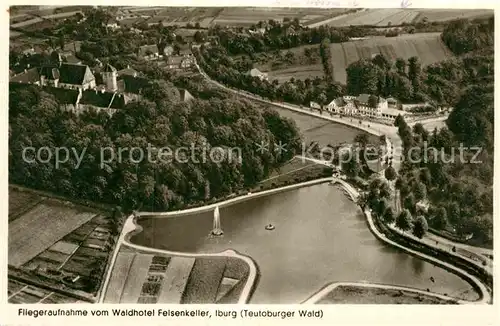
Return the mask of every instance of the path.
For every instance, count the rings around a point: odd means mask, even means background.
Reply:
[[[338,287],[343,286],[351,286],[365,288],[387,289],[392,290],[397,290],[406,291],[427,296],[438,298],[444,300],[461,303],[470,303],[469,301],[465,301],[455,299],[445,295],[429,292],[413,288],[401,286],[396,286],[385,284],[370,283],[352,282],[336,282],[328,285],[303,302],[303,304],[316,304]]]

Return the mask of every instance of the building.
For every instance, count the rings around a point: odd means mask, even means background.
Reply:
[[[168,45],[165,46],[162,52],[163,53],[159,53],[159,50],[157,45],[145,45],[140,47],[139,46],[138,55],[138,56],[146,60],[155,60],[163,58],[163,56],[169,56],[173,54],[174,50],[172,46]]]
[[[60,88],[75,89],[80,89],[84,90],[96,88],[96,82],[95,77],[87,65],[65,63],[61,63],[57,66],[47,66],[43,67],[39,70],[40,82],[40,86],[52,86]]]
[[[153,60],[158,58],[159,56],[159,51],[157,45],[152,44],[154,45],[144,45],[139,47],[138,52],[138,56],[146,60]]]
[[[195,98],[185,89],[179,89],[179,92],[181,101],[186,102],[193,100]]]
[[[381,116],[382,110],[388,108],[388,104],[386,99],[372,95],[366,94],[360,94],[354,101],[358,111],[357,113],[366,116],[376,118]]]
[[[344,96],[335,99],[326,106],[327,110],[333,113],[350,116],[362,116],[393,121],[398,115],[405,115],[406,112],[396,109],[398,102],[396,99],[392,98],[384,99],[384,98],[366,94],[361,94],[358,96]]]
[[[115,68],[109,64],[105,64],[107,65],[101,71],[102,79],[104,84],[107,91],[113,92],[117,90],[117,76],[118,76],[116,68]]]
[[[169,56],[166,61],[166,67],[169,69],[179,69],[184,70],[189,68],[193,66],[195,60],[193,56]]]
[[[397,108],[398,102],[398,100],[392,97],[390,97],[386,99],[388,104],[388,107],[391,108]]]
[[[266,73],[264,73],[255,68],[253,68],[247,73],[252,77],[257,77],[262,80],[267,80],[268,78],[268,74]]]
[[[386,120],[393,121],[395,120],[398,115],[400,115],[404,116],[408,114],[408,112],[392,108],[386,108],[381,111],[381,118]]]
[[[310,108],[316,109],[320,110],[322,108],[321,105],[315,102],[311,101],[310,104]]]
[[[16,74],[10,77],[10,81],[14,83],[29,84],[40,85],[40,80],[39,69],[37,68],[32,68],[30,69],[26,69],[22,72],[18,74]]]

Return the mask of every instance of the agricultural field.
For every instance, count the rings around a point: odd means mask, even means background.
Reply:
[[[366,9],[353,13],[336,17],[324,22],[330,26],[339,27],[355,25],[368,25],[384,27],[389,26],[400,25],[404,23],[410,24],[425,20],[429,22],[435,22],[446,21],[461,18],[471,19],[493,15],[493,11],[484,9],[478,10],[469,10],[459,9],[455,10],[445,9],[408,9],[388,8],[386,9]]]
[[[423,66],[426,66],[444,60],[453,56],[441,40],[440,33],[418,33],[416,34],[404,34],[396,37],[374,36],[363,39],[340,43],[332,43],[330,47],[335,80],[344,84],[346,83],[346,68],[352,63],[361,59],[368,59],[380,53],[394,61],[398,57],[406,59],[416,55],[420,60]],[[323,68],[321,63],[313,64],[289,65],[279,69],[270,69],[271,64],[263,62],[255,66],[262,71],[267,73],[271,80],[275,79],[282,83],[291,79],[289,78],[301,79],[323,77]],[[302,46],[289,50],[296,54],[303,53],[304,49],[312,46]]]
[[[419,9],[419,16],[417,17],[417,21],[421,21],[425,19],[430,22],[438,22],[451,20],[456,19],[468,19],[483,18],[495,15],[494,14],[494,11],[490,9],[476,9],[472,10],[454,9]]]
[[[117,256],[105,294],[104,303],[166,303],[173,304],[186,303],[190,304],[201,303],[236,303],[247,280],[249,270],[247,265],[241,260],[236,258],[216,257],[202,257],[198,258],[153,254],[136,251],[123,245]]]
[[[381,53],[393,61],[397,58],[407,59],[413,56],[418,57],[423,67],[446,59],[452,57],[452,54],[441,41],[440,33],[419,33],[417,34],[407,34],[396,37],[391,37],[377,36],[361,40],[332,44],[330,48],[335,80],[345,84],[346,80],[346,68],[352,63],[361,59],[370,59],[375,55]]]
[[[51,203],[47,199],[10,223],[9,222],[8,239],[8,258],[9,264],[18,267],[30,260],[48,248],[64,236],[88,221],[96,215],[94,212],[82,211],[74,207],[57,203]]]
[[[300,22],[306,24],[310,21],[314,21],[321,20],[323,16],[326,19],[337,13],[341,13],[347,10],[340,8],[332,9],[310,8],[265,8],[243,7],[232,7],[230,8],[226,8],[214,19],[213,24],[233,26],[250,26],[260,21],[266,21],[271,20],[282,21],[285,17],[293,19],[294,18],[298,18]]]
[[[46,304],[54,304],[77,303],[86,303],[75,298],[58,293],[57,293],[32,285],[16,280],[9,278],[8,283],[8,302],[15,304],[39,303]]]
[[[320,62],[319,64],[307,65],[288,67],[282,69],[267,71],[269,79],[274,80],[278,80],[279,83],[283,83],[290,80],[292,78],[304,80],[308,78],[313,79],[317,77],[323,78],[324,74],[323,67]],[[267,72],[263,70],[261,71]]]

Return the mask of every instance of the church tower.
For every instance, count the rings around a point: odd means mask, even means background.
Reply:
[[[107,91],[113,91],[113,92],[117,90],[117,72],[116,68],[115,68],[109,64],[106,64],[106,65],[102,71],[102,77]]]

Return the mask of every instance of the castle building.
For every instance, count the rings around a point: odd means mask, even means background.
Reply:
[[[118,74],[116,68],[115,68],[109,64],[106,64],[106,65],[102,71],[101,71],[103,82],[107,91],[112,92],[116,91],[118,89],[117,84],[117,78]]]

